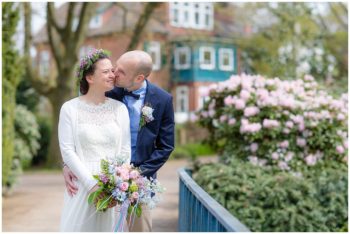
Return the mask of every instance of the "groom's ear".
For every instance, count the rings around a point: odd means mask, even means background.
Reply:
[[[143,74],[139,74],[136,79],[137,81],[141,83],[142,82],[145,80],[145,76]]]

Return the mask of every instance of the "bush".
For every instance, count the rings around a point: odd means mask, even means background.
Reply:
[[[38,117],[39,130],[41,137],[39,141],[39,145],[40,145],[39,149],[36,154],[33,158],[32,161],[32,165],[38,166],[39,165],[44,165],[47,160],[47,157],[49,146],[51,134],[51,122],[50,118],[44,117]]]
[[[335,99],[319,88],[313,77],[309,76],[293,81],[282,81],[278,78],[268,79],[261,76],[252,76],[243,75],[239,76],[233,76],[228,80],[213,86],[209,91],[209,99],[198,113],[200,124],[209,130],[209,142],[220,152],[226,152],[226,155],[238,157],[257,165],[274,167],[283,170],[290,170],[294,171],[305,170],[317,164],[326,164],[333,161],[344,164],[347,162],[348,147],[347,142],[347,110],[348,103],[347,94],[343,94],[340,99]]]
[[[15,132],[14,151],[14,155],[12,160],[12,164],[11,171],[9,175],[7,186],[12,187],[16,181],[18,176],[22,173],[22,169],[27,167],[30,165],[32,158],[37,152],[39,148],[39,141],[40,137],[39,128],[35,117],[25,106],[21,105],[17,105],[15,111]]]
[[[219,163],[213,163],[202,165],[199,171],[193,174],[197,183],[252,231],[267,232],[282,232],[339,231],[346,229],[347,225],[347,193],[348,189],[347,184],[347,167],[345,166],[336,169],[330,168],[325,169],[317,174],[313,173],[300,175],[282,171],[276,172],[260,167],[234,160],[230,165],[226,165]]]

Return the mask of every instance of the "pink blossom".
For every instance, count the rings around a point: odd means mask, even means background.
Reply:
[[[266,89],[261,89],[257,90],[257,96],[261,99],[263,100],[268,97],[269,93]]]
[[[258,146],[260,146],[256,143],[252,143],[250,146],[251,153],[252,151],[253,153],[257,151],[258,150]]]
[[[130,185],[126,182],[122,182],[119,186],[120,190],[124,191],[128,191],[127,190],[129,186]]]
[[[225,98],[224,101],[225,105],[229,106],[230,105],[234,104],[235,102],[234,98],[231,96],[229,96]]]
[[[251,164],[252,163],[253,165],[257,165],[258,163],[258,158],[255,156],[249,156],[248,158]]]
[[[271,157],[273,160],[277,160],[279,158],[279,154],[277,152],[273,152],[271,156]]]
[[[220,118],[220,122],[225,122],[227,119],[228,118],[227,115],[222,115]]]
[[[280,123],[277,121],[276,120],[264,119],[263,122],[263,127],[266,128],[272,128],[279,127]]]
[[[301,132],[305,130],[305,127],[304,122],[300,123],[298,126],[298,130]]]
[[[213,109],[209,110],[209,114],[208,112],[209,117],[213,117],[215,114],[216,113],[215,110],[211,110]]]
[[[278,163],[278,167],[282,170],[289,170],[290,168],[287,163],[283,161],[279,161]]]
[[[288,148],[289,144],[290,143],[286,140],[284,141],[283,141],[279,144],[281,148]]]
[[[302,147],[306,146],[306,140],[303,138],[297,138],[297,142],[296,142],[298,146]]]
[[[306,164],[310,166],[312,166],[316,164],[317,160],[317,158],[313,155],[308,155],[305,159]]]
[[[228,122],[229,125],[231,126],[235,124],[236,123],[236,119],[234,118],[230,118]]]
[[[340,113],[337,115],[337,120],[342,121],[340,120],[345,120],[345,118],[346,118],[344,114]]]
[[[292,160],[293,156],[294,158],[294,153],[290,151],[286,154],[285,161],[289,162],[288,161]]]
[[[252,107],[246,107],[244,111],[244,115],[247,117],[253,116],[259,113],[260,112],[259,108],[258,108],[254,106]]]
[[[339,145],[337,147],[336,145],[336,150],[339,154],[343,154],[345,151],[343,146]]]
[[[241,110],[242,108],[243,110],[246,104],[245,101],[241,99],[237,99],[235,102],[235,105],[236,109]]]
[[[343,145],[345,149],[348,149],[348,140],[346,139],[343,140]]]
[[[288,128],[293,128],[294,124],[292,121],[288,121],[287,120],[286,125]]]
[[[209,88],[205,86],[203,88],[202,86],[199,90],[199,93],[201,97],[205,97],[209,96]]]
[[[244,90],[241,90],[240,94],[240,98],[245,101],[247,101],[250,97],[250,93],[246,90],[242,89]]]
[[[305,81],[314,81],[314,80],[313,76],[309,75],[305,75],[304,78]]]

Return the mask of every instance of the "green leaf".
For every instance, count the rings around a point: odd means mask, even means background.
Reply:
[[[139,205],[137,205],[136,212],[137,217],[140,217],[142,213],[142,207]]]

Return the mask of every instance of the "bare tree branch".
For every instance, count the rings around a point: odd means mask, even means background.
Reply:
[[[50,23],[62,38],[63,35],[63,29],[58,25],[56,21],[55,14],[54,3],[50,2],[51,3],[47,3],[47,9],[48,19],[50,20],[49,24]]]
[[[132,39],[129,45],[127,50],[131,50],[135,48],[139,42],[143,31],[152,14],[154,10],[162,4],[164,3],[160,2],[149,2],[147,3],[146,4],[144,10],[142,14],[139,18],[137,23],[134,29]]]
[[[96,3],[90,3],[84,2],[81,9],[79,21],[76,31],[73,33],[75,34],[72,43],[70,44],[71,46],[70,50],[66,51],[75,54],[77,49],[82,43],[86,35],[89,24],[89,22],[92,16],[95,12],[95,9]]]
[[[47,3],[47,14],[48,19],[47,26],[47,32],[49,40],[49,42],[54,58],[55,56],[55,61],[58,69],[60,70],[62,67],[63,56],[63,52],[59,40],[58,33],[54,34],[55,32],[52,27],[52,26],[55,28],[53,25],[55,21],[52,17],[53,17],[52,12],[52,7],[53,3],[51,2],[52,3]],[[62,39],[64,37],[61,37],[61,41]]]
[[[30,54],[30,46],[32,42],[31,25],[31,14],[32,10],[31,7],[30,2],[24,2],[24,29],[25,33],[24,42],[24,58],[26,66],[26,74],[33,87],[42,95],[46,95],[52,91],[52,87],[45,83],[41,81],[44,79],[40,79],[38,73],[33,70],[32,65],[32,60]]]
[[[67,43],[67,41],[71,40],[71,36],[74,29],[72,28],[74,20],[75,14],[74,16],[74,11],[76,4],[75,2],[70,2],[69,5],[67,20],[65,29],[64,38],[64,39]]]

